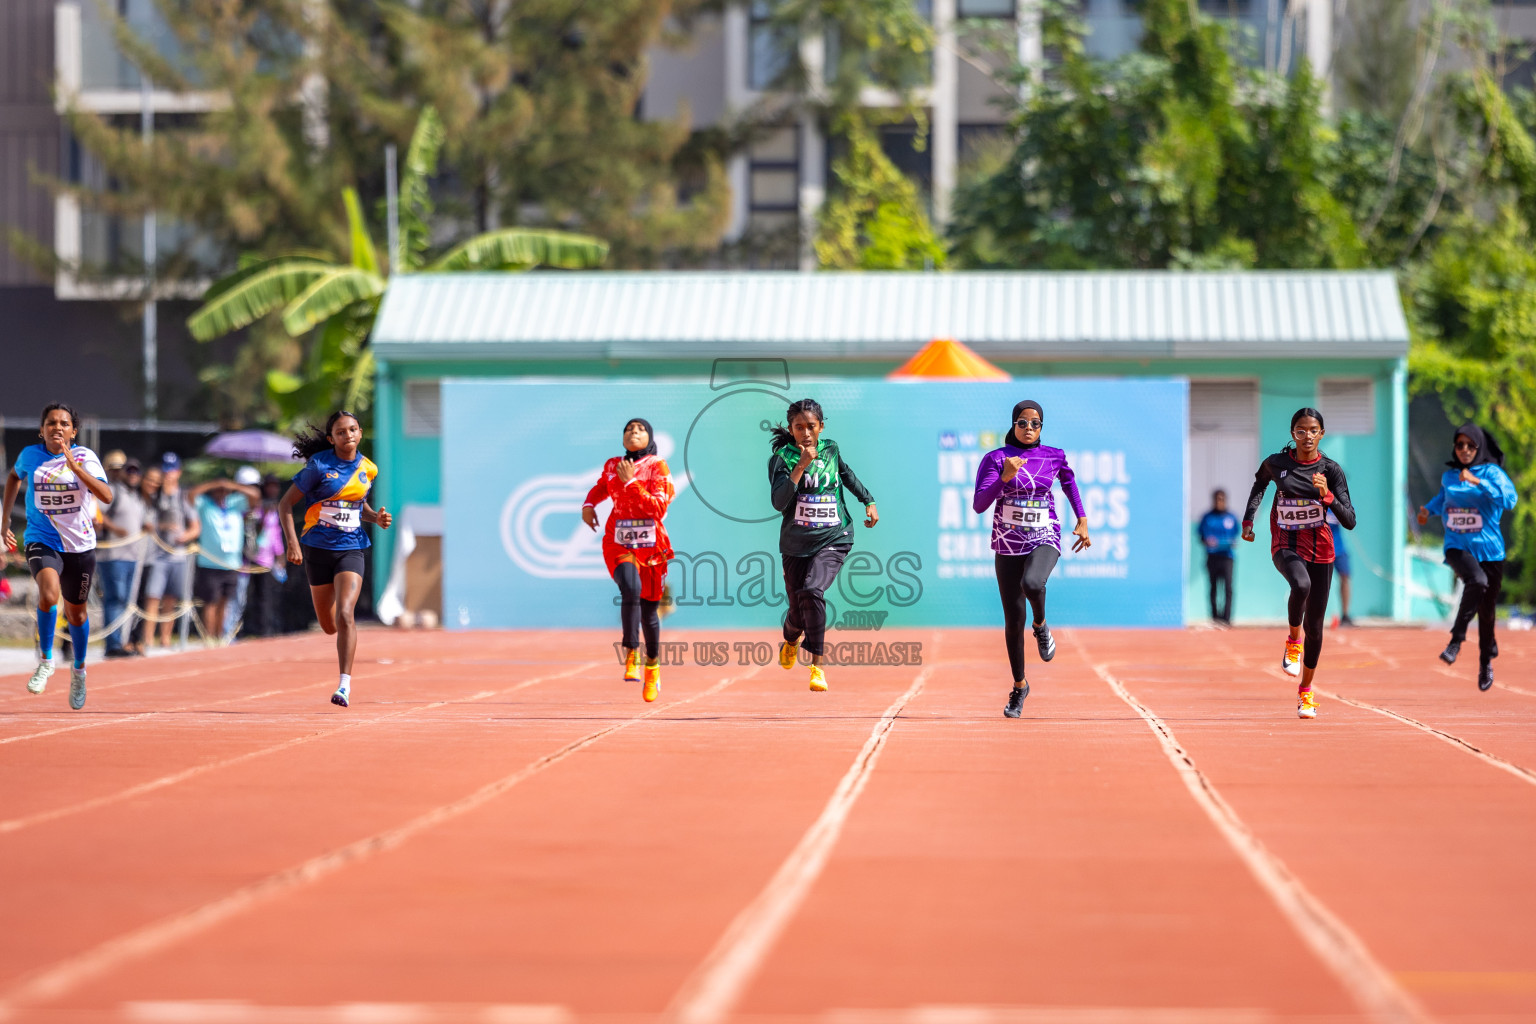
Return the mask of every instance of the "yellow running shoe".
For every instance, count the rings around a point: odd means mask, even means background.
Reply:
[[[1291,639],[1287,634],[1282,661],[1282,670],[1287,674],[1293,676],[1299,676],[1301,671],[1302,645],[1300,641]]]
[[[829,688],[823,671],[820,666],[812,665],[810,669],[810,676],[809,687],[811,691],[818,692],[824,692]]]
[[[660,678],[660,667],[659,662],[655,664],[645,664],[644,672],[643,699],[647,702],[654,702],[659,694]]]
[[[1313,719],[1317,716],[1317,705],[1313,689],[1300,691],[1297,709],[1298,718]]]
[[[782,669],[789,670],[793,668],[797,660],[799,647],[797,643],[781,642],[779,654],[779,664]]]
[[[640,662],[638,650],[630,650],[626,658],[624,680],[627,682],[635,682],[640,681]]]

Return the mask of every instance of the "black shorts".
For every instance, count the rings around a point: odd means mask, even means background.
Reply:
[[[26,545],[25,552],[31,574],[35,579],[42,569],[52,569],[59,576],[62,599],[69,604],[83,605],[87,603],[96,563],[96,553],[94,549],[81,552],[61,552],[46,544],[34,542]]]
[[[332,550],[302,545],[303,565],[310,586],[321,586],[333,584],[336,575],[345,572],[353,572],[363,577],[365,570],[365,557],[363,549]]]
[[[233,600],[236,595],[240,573],[237,570],[197,566],[194,582],[194,595],[196,599],[207,604]]]

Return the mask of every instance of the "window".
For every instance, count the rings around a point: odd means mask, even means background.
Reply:
[[[774,20],[774,3],[770,0],[751,0],[749,8],[749,53],[748,86],[756,91],[773,87],[790,66],[791,53],[796,41],[792,33],[783,25]]]
[[[957,0],[956,12],[958,18],[1014,18],[1016,0]]]
[[[423,380],[410,380],[406,382],[404,396],[404,435],[408,437],[435,437],[441,435],[441,396],[440,381],[436,379]]]
[[[1246,498],[1258,460],[1258,427],[1259,395],[1257,382],[1249,381],[1192,381],[1189,393],[1189,512],[1196,519],[1209,508],[1212,492],[1218,488],[1227,491],[1229,509],[1239,509]]]
[[[1368,378],[1354,379],[1319,379],[1317,407],[1324,415],[1326,432],[1337,435],[1367,435],[1375,433],[1374,381]]]
[[[749,206],[755,220],[760,219],[755,215],[763,213],[796,213],[799,207],[799,138],[797,128],[792,125],[772,129],[753,142],[749,150]]]

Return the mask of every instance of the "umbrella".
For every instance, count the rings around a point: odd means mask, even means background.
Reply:
[[[221,433],[204,447],[204,454],[209,456],[251,462],[295,462],[292,451],[294,443],[292,439],[269,431],[250,430]]]
[[[1010,380],[1009,375],[962,344],[952,339],[935,339],[918,352],[907,362],[889,375],[890,379],[938,378],[956,378],[986,380]]]

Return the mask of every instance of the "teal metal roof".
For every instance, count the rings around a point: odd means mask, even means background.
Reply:
[[[373,333],[376,355],[385,359],[713,358],[718,355],[901,359],[935,337],[956,338],[991,359],[1280,357],[1389,358],[1406,354],[1408,333],[1394,276],[1385,272],[784,273],[772,272],[538,272],[518,274],[423,274],[393,277]]]

